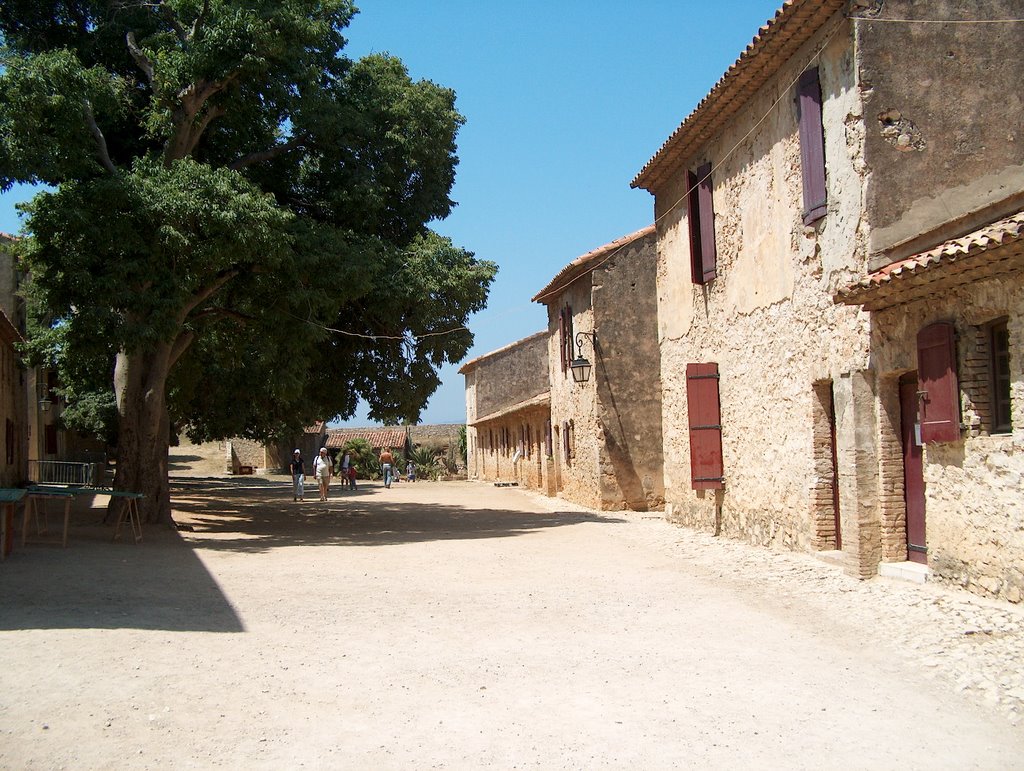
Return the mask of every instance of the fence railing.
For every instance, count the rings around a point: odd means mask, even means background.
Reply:
[[[50,484],[89,487],[99,487],[103,486],[105,464],[101,463],[38,460],[29,460],[29,479],[38,484]]]

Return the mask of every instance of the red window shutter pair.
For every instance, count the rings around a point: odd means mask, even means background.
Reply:
[[[692,281],[697,284],[705,284],[716,278],[716,247],[714,225],[713,188],[711,177],[712,163],[708,162],[693,172],[687,174],[688,190],[688,221],[690,238]]]
[[[922,443],[959,441],[960,437],[960,405],[958,379],[956,372],[956,346],[954,325],[947,322],[938,322],[923,328],[917,338],[918,378],[918,406]]]
[[[718,363],[687,364],[686,374],[691,472],[691,484],[693,489],[723,489],[724,485]]]
[[[822,101],[818,69],[812,68],[801,75],[797,86],[803,196],[803,223],[808,225],[823,217],[827,208],[827,195],[825,171],[824,140],[822,112]]]
[[[563,374],[566,373],[573,358],[573,330],[572,311],[571,306],[566,305],[560,312],[560,317],[559,321],[560,329],[560,363]]]

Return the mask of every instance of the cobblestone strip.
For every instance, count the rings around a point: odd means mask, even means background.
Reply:
[[[755,597],[784,611],[851,635],[851,644],[869,644],[924,669],[926,676],[961,692],[979,704],[1002,714],[1014,725],[1024,728],[1024,608],[985,598],[936,582],[920,584],[878,577],[864,581],[846,574],[838,565],[808,554],[774,551],[672,525],[655,514],[606,512],[609,521],[625,520],[616,532],[622,537],[641,542],[719,582],[728,582],[744,595]],[[547,507],[568,513],[586,510],[553,498]]]

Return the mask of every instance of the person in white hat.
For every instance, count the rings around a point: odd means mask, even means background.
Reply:
[[[293,481],[293,500],[302,501],[304,494],[304,462],[302,458],[300,449],[296,448],[294,451],[292,460],[289,466]]]

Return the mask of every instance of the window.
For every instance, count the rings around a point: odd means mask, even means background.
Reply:
[[[1010,387],[1011,382],[1009,366],[1009,337],[1006,319],[993,323],[990,327],[990,359],[992,410],[992,433],[1009,433],[1012,429]]]
[[[561,309],[559,320],[560,364],[563,375],[567,374],[570,364],[573,359],[573,328],[572,311],[571,306],[566,305]]]
[[[688,222],[690,239],[692,280],[694,284],[705,284],[716,278],[716,251],[711,171],[712,167],[709,161],[695,171],[689,172],[687,176],[688,202]]]
[[[822,101],[818,69],[814,67],[804,72],[800,77],[797,88],[797,99],[803,194],[803,223],[808,225],[820,219],[825,215],[827,207],[827,198],[824,149],[824,132],[822,116]]]
[[[691,485],[693,489],[724,489],[724,482],[719,390],[719,376],[717,363],[693,363],[686,366],[687,401],[691,471]]]
[[[917,339],[919,415],[922,443],[943,442],[952,442],[960,439],[960,409],[959,386],[956,371],[956,342],[953,324],[948,322],[936,322],[920,330]]]

